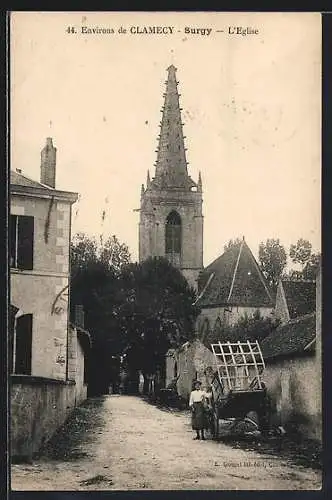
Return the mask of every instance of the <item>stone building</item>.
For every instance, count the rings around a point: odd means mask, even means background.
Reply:
[[[198,281],[199,291],[196,303],[200,307],[201,311],[196,323],[196,337],[194,341],[185,343],[180,349],[172,349],[168,351],[166,358],[166,385],[177,377],[177,388],[180,396],[187,398],[191,390],[193,379],[198,377],[205,387],[209,386],[210,376],[215,370],[215,362],[211,348],[211,344],[219,341],[223,335],[223,327],[235,324],[242,317],[246,315],[249,317],[258,312],[261,318],[272,317],[273,313],[273,300],[268,286],[250,249],[243,238],[241,243],[230,248],[201,272]],[[235,341],[239,339],[227,339]]]
[[[79,354],[76,358],[75,367],[70,361],[71,353],[81,349],[82,342],[69,331],[69,301],[71,210],[78,197],[76,193],[60,190],[55,188],[56,168],[56,149],[49,137],[41,153],[41,173],[40,182],[31,179],[19,171],[10,171],[10,210],[9,233],[10,285],[9,363],[11,376],[11,447],[13,456],[31,456],[39,447],[63,422],[70,410],[82,396],[76,393],[76,374],[81,370],[85,359]]]
[[[290,307],[291,317],[287,322],[283,322],[278,328],[262,341],[261,346],[266,365],[264,376],[264,380],[272,401],[272,424],[281,424],[291,431],[295,429],[307,437],[322,441],[322,372],[321,349],[321,313],[322,309],[321,288],[321,268],[319,268],[313,294],[312,290],[312,284],[305,283],[300,289],[307,291],[309,299],[307,303],[303,302],[303,307],[294,308]],[[293,289],[298,291],[298,283],[295,282]],[[299,295],[295,303],[299,305],[301,301]],[[314,303],[314,311],[312,312],[312,303]]]
[[[274,308],[273,298],[266,281],[249,247],[243,238],[242,242],[231,247],[209,265],[200,273],[198,283],[198,295],[197,304],[201,311],[197,321],[197,334],[203,340],[211,334],[216,335],[221,331],[223,325],[234,325],[243,315],[252,316],[258,311],[261,317],[268,317],[272,315]]]
[[[176,79],[176,69],[172,64],[168,69],[160,129],[159,142],[155,167],[155,175],[151,180],[148,170],[146,186],[142,185],[141,196],[139,230],[139,260],[143,261],[149,257],[166,257],[172,264],[180,269],[190,285],[196,289],[198,276],[203,267],[203,226],[202,203],[202,182],[200,173],[197,183],[192,180],[188,173],[180,106],[179,102],[178,83]]]

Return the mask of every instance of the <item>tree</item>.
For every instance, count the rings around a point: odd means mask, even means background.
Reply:
[[[306,263],[304,267],[302,272],[303,274],[303,278],[307,280],[315,280],[318,270],[321,258],[321,256],[318,252],[317,254],[312,254]]]
[[[133,371],[141,369],[146,382],[150,375],[154,374],[159,370],[163,371],[165,362],[165,354],[171,346],[178,346],[193,337],[195,320],[199,312],[197,308],[193,305],[196,297],[193,289],[191,289],[180,271],[174,267],[165,259],[161,258],[150,258],[142,263],[128,265],[121,271],[119,292],[123,299],[118,301],[119,307],[116,312],[119,322],[119,330],[125,339],[127,360]]]
[[[97,254],[97,243],[95,238],[87,236],[85,233],[78,233],[73,236],[70,248],[70,252],[71,270],[75,273],[82,269],[86,268],[89,264],[97,262],[98,259]]]
[[[289,255],[293,263],[297,263],[301,265],[303,269],[308,262],[311,256],[312,251],[312,247],[311,243],[307,240],[301,238],[296,242],[298,243],[290,245]]]
[[[289,279],[306,280],[315,280],[321,256],[319,253],[312,253],[312,247],[311,243],[307,240],[300,238],[297,243],[290,246],[289,254],[291,259],[294,264],[300,264],[300,270],[296,270],[292,269],[288,274]]]
[[[227,244],[224,245],[224,252],[225,252],[231,248],[240,246],[243,240],[243,239],[238,237],[234,240],[230,239]]]
[[[120,243],[116,236],[112,234],[102,245],[100,251],[100,260],[110,266],[117,272],[119,272],[123,266],[130,264],[130,256],[128,247],[125,243]]]
[[[97,243],[96,239],[80,232],[74,236],[71,246],[71,281],[70,292],[71,314],[73,319],[76,304],[83,304],[85,315],[85,326],[92,336],[92,348],[89,365],[89,379],[90,393],[101,393],[107,391],[112,375],[111,359],[120,354],[124,347],[122,341],[118,334],[117,318],[113,315],[113,310],[116,309],[119,298],[118,289],[118,276],[123,266],[128,264],[130,258],[128,247],[113,236],[104,242]]]
[[[265,243],[261,242],[259,246],[259,260],[262,271],[273,290],[275,290],[277,286],[279,280],[286,266],[287,262],[287,256],[286,252],[284,248],[280,243],[280,239],[267,239]]]

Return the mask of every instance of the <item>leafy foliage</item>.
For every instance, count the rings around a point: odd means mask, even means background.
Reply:
[[[75,305],[79,304],[83,305],[85,316],[85,328],[91,333],[93,344],[89,362],[89,380],[93,393],[96,387],[102,384],[101,392],[105,392],[112,376],[112,365],[110,361],[123,350],[123,344],[119,338],[116,318],[113,317],[112,310],[116,307],[118,279],[122,266],[127,265],[130,260],[130,255],[127,246],[120,243],[114,235],[99,246],[97,241],[82,232],[74,236],[71,246],[71,287],[70,291],[71,317],[75,322]]]
[[[230,341],[253,341],[257,340],[260,342],[275,329],[279,325],[279,321],[271,317],[262,317],[258,309],[253,316],[243,315],[235,325],[222,325],[219,335],[220,340],[225,342]]]
[[[307,279],[314,280],[317,272],[320,260],[320,254],[312,253],[312,247],[311,243],[307,240],[300,238],[297,243],[290,246],[289,254],[292,262],[301,266],[301,270],[297,271],[296,270],[292,270],[289,275],[291,278],[298,279]]]
[[[93,348],[89,373],[92,378],[92,385],[103,384],[102,391],[106,390],[115,374],[113,369],[120,357],[124,356],[129,370],[134,373],[140,370],[149,374],[153,373],[164,364],[164,356],[170,346],[180,345],[193,336],[195,319],[199,312],[193,304],[196,298],[194,290],[190,289],[187,282],[179,270],[173,267],[165,258],[151,258],[140,264],[130,264],[130,256],[126,245],[120,243],[115,236],[98,245],[96,240],[84,234],[77,234],[74,239],[71,247],[72,259],[71,300],[73,315],[75,304],[82,304],[85,312],[85,327],[90,331],[93,341]]]
[[[279,280],[286,266],[287,262],[287,255],[285,250],[279,239],[267,239],[265,243],[264,242],[260,243],[259,248],[259,260],[262,271],[269,283],[272,289],[275,290]]]
[[[190,289],[187,282],[179,270],[175,268],[165,259],[161,258],[150,258],[139,264],[131,264],[123,269],[120,277],[119,292],[122,296],[118,303],[116,314],[119,319],[119,330],[127,346],[126,351],[128,363],[146,373],[153,373],[164,364],[164,356],[170,346],[178,346],[194,336],[194,323],[199,311],[193,304],[196,298],[194,290]]]
[[[301,238],[296,242],[298,243],[290,245],[289,255],[291,259],[294,263],[298,263],[302,265],[302,267],[304,266],[309,259],[311,255],[312,247],[311,243],[307,240]]]

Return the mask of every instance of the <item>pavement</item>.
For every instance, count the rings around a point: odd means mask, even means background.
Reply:
[[[163,410],[136,396],[110,395],[101,399],[96,407],[91,399],[84,411],[86,425],[84,429],[66,425],[53,441],[57,443],[64,442],[68,448],[65,453],[45,453],[31,464],[11,464],[11,489],[17,491],[21,490],[52,491],[149,490],[320,490],[322,477],[321,471],[294,464],[280,457],[232,447],[224,443],[215,441],[210,438],[204,441],[193,440],[194,433],[191,429],[189,413]]]

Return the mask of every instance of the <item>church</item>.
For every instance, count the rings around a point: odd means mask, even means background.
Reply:
[[[218,278],[213,263],[203,269],[203,246],[202,181],[200,172],[196,183],[189,175],[185,147],[178,88],[175,65],[167,67],[168,72],[160,125],[160,131],[154,177],[150,178],[150,171],[147,172],[146,185],[141,187],[139,234],[139,262],[143,261],[149,257],[166,257],[175,267],[179,268],[188,282],[198,293],[202,307],[204,306],[201,296],[204,288],[205,296],[207,286],[214,289],[223,287],[226,282],[231,293],[223,294],[229,302],[235,295],[234,283],[245,289],[244,304],[238,303],[242,293],[237,293],[237,306],[249,306],[253,310],[263,307],[265,315],[271,311],[272,299],[269,289],[254,257],[245,242],[240,247],[238,252],[232,252],[231,258],[221,257],[216,260]],[[218,301],[219,293],[210,294],[209,307],[219,306],[213,298],[213,294]],[[213,268],[214,276],[210,276],[209,268]],[[244,277],[239,281],[239,274]]]
[[[202,203],[202,182],[200,173],[197,183],[189,176],[186,158],[186,149],[184,144],[183,125],[181,118],[181,109],[179,103],[178,82],[176,78],[176,68],[172,64],[168,69],[162,116],[154,177],[150,179],[149,170],[147,174],[146,186],[142,185],[141,191],[139,233],[139,262],[143,261],[149,257],[165,257],[176,267],[180,269],[190,286],[197,289],[197,282],[199,274],[203,267],[203,226]]]
[[[261,317],[269,317],[274,311],[274,298],[255,258],[244,239],[226,251],[206,267],[203,266],[203,219],[202,208],[203,198],[201,172],[196,183],[189,175],[185,148],[177,79],[175,66],[171,65],[167,70],[168,74],[166,85],[155,168],[155,175],[151,178],[148,170],[146,184],[141,187],[141,194],[139,232],[139,257],[140,263],[149,257],[165,257],[176,267],[181,270],[189,285],[195,289],[197,294],[196,302],[201,311],[196,323],[196,343],[184,346],[192,352],[181,349],[166,356],[166,383],[170,382],[177,374],[177,365],[182,375],[178,381],[178,393],[186,397],[190,391],[192,378],[197,376],[197,365],[192,361],[196,356],[200,359],[206,355],[204,344],[211,342],[211,338],[218,337],[224,324],[233,325],[244,315],[252,316],[258,312]]]

